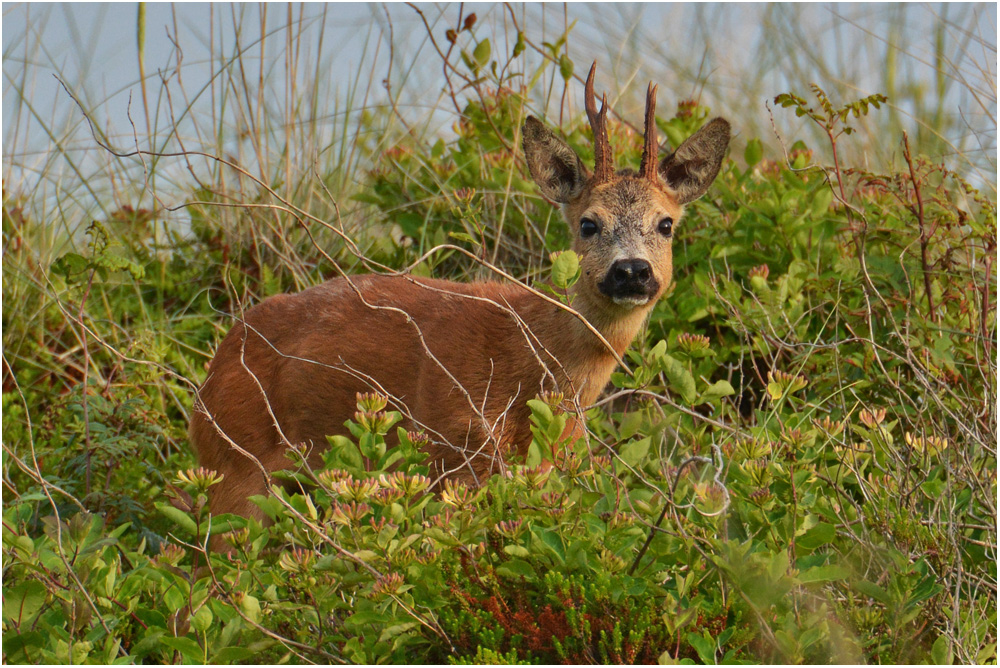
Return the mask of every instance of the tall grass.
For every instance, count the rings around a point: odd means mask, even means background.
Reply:
[[[132,147],[137,140],[152,150],[203,149],[217,155],[228,152],[254,173],[289,182],[315,155],[340,168],[344,180],[356,166],[361,142],[351,135],[359,112],[394,108],[385,125],[396,130],[445,132],[451,104],[442,95],[441,67],[419,67],[436,59],[414,11],[405,6],[355,8],[349,13],[355,25],[340,27],[328,8],[229,6],[195,10],[157,8],[155,27],[143,18],[133,39],[123,37],[118,25],[128,26],[135,8],[121,5],[113,11],[114,33],[108,11],[15,5],[5,9],[9,23],[30,26],[22,38],[9,37],[4,48],[5,170],[32,187],[33,202],[57,197],[45,181],[59,179],[59,200],[76,199],[81,207],[112,206],[116,184],[137,183],[136,172],[116,175],[93,141],[81,114],[48,75],[62,78],[95,119],[98,133],[109,132],[120,148]],[[719,113],[738,120],[744,137],[760,137],[777,148],[764,101],[785,90],[805,91],[812,81],[844,100],[882,91],[890,97],[889,112],[866,120],[854,165],[897,154],[900,130],[907,129],[918,151],[993,186],[996,179],[995,8],[988,5],[807,6],[779,5],[743,8],[721,5],[646,7],[526,6],[516,10],[498,5],[479,7],[479,33],[507,49],[513,48],[511,28],[515,20],[533,46],[556,42],[568,29],[573,31],[561,49],[576,63],[599,59],[617,110],[635,121],[646,80],[659,81],[667,104],[696,97]],[[115,52],[117,90],[108,91],[97,77],[90,53],[109,38],[126,44]],[[552,80],[541,104],[555,112],[576,111],[574,99]],[[93,35],[76,35],[61,49],[47,35],[61,33],[49,24],[86,25],[91,13]],[[775,127],[784,140],[816,139],[808,125],[779,117]],[[455,8],[427,9],[438,40],[455,19]],[[151,189],[174,178],[185,184],[191,175],[175,165],[174,171],[151,170]],[[219,166],[194,160],[193,169],[204,178],[221,176]],[[530,47],[522,57],[532,71],[543,57]],[[138,42],[149,44],[140,56]],[[336,46],[347,41],[350,52]]]

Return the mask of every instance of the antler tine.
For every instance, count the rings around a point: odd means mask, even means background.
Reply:
[[[640,166],[640,176],[655,182],[658,178],[658,167],[657,163],[658,143],[657,130],[655,118],[655,111],[657,87],[650,82],[647,92],[644,137],[644,148]]]
[[[606,124],[607,109],[606,102],[606,93],[602,98],[602,104],[600,112],[597,111],[593,88],[596,69],[596,60],[590,70],[585,87],[585,107],[594,136],[595,168],[594,178],[598,182],[606,181],[612,176],[613,168],[611,153]]]

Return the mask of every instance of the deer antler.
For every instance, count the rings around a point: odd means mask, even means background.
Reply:
[[[594,147],[595,157],[594,180],[600,182],[609,180],[613,174],[613,168],[612,155],[608,137],[606,122],[607,113],[606,102],[606,93],[602,98],[601,111],[597,113],[593,87],[596,68],[596,60],[592,66],[585,85],[585,106],[589,121],[594,134]]]
[[[655,119],[655,111],[657,87],[650,83],[647,92],[645,122],[644,148],[640,166],[640,177],[657,182],[659,178],[657,160],[658,146],[657,131]]]

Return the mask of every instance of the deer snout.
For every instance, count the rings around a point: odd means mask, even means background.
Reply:
[[[622,259],[614,262],[601,282],[598,287],[603,294],[619,304],[641,305],[646,303],[657,294],[660,285],[653,274],[653,266],[645,259]]]

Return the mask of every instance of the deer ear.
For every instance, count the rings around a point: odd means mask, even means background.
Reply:
[[[528,116],[523,129],[523,148],[530,173],[544,195],[555,202],[566,203],[581,193],[588,177],[586,169],[575,151],[559,138],[534,116]]]
[[[716,118],[704,126],[680,145],[677,150],[662,160],[659,166],[659,175],[675,193],[679,204],[685,204],[701,197],[707,190],[718,174],[730,140],[730,124],[722,118]]]

